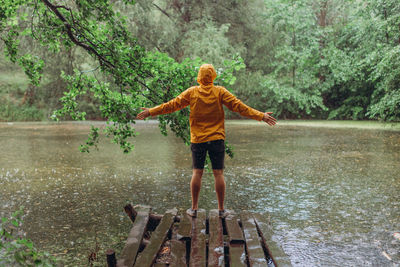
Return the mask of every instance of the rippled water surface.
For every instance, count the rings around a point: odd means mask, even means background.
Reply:
[[[392,235],[400,230],[400,131],[370,129],[311,127],[285,124],[272,128],[260,123],[228,122],[227,127],[227,139],[235,148],[235,158],[226,160],[225,174],[227,183],[226,206],[233,209],[246,209],[259,212],[270,218],[274,231],[274,235],[290,258],[294,266],[400,266],[400,241]],[[122,207],[127,203],[151,205],[159,214],[174,206],[184,211],[190,204],[189,184],[191,171],[191,151],[174,136],[164,137],[159,132],[157,124],[149,122],[136,125],[140,135],[134,139],[135,151],[125,156],[117,146],[104,139],[99,150],[87,154],[79,153],[78,146],[86,140],[89,124],[68,123],[56,124],[30,123],[0,124],[0,214],[5,215],[23,205],[26,213],[23,228],[38,247],[58,256],[69,266],[87,265],[87,255],[99,245],[101,258],[105,249],[111,247],[118,251],[123,245],[131,224]],[[212,209],[217,207],[212,175],[206,174],[203,179],[200,206],[206,209]]]

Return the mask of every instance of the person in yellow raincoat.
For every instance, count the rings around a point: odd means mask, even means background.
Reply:
[[[216,86],[212,83],[217,76],[214,67],[210,64],[205,64],[200,67],[197,80],[200,86],[194,86],[189,88],[173,99],[168,102],[152,108],[142,108],[143,111],[137,115],[137,119],[142,119],[152,116],[171,113],[190,106],[190,115],[189,119],[190,123],[191,145],[193,169],[192,179],[190,184],[192,201],[192,207],[186,211],[190,216],[197,217],[198,203],[206,154],[208,152],[211,161],[215,182],[215,188],[217,196],[218,208],[220,217],[227,217],[228,211],[224,209],[225,183],[223,172],[224,165],[225,147],[224,142],[225,138],[224,115],[223,104],[232,111],[237,112],[243,116],[260,121],[263,121],[272,126],[276,124],[276,119],[270,115],[272,112],[263,113],[248,106],[243,103],[225,88],[221,86]]]

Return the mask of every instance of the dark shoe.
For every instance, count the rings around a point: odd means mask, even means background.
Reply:
[[[219,217],[221,218],[225,218],[231,213],[229,211],[224,209],[225,210],[219,210]]]
[[[194,209],[191,208],[187,209],[186,213],[190,216],[195,218],[196,216],[197,218],[197,210],[192,210]]]

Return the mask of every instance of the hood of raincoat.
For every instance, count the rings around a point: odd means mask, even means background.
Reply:
[[[213,85],[213,82],[217,76],[216,72],[212,64],[204,64],[200,67],[197,79],[198,83],[203,87],[208,87]]]

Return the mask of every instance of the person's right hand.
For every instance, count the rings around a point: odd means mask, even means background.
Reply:
[[[136,117],[136,119],[144,120],[145,119],[150,116],[149,108],[145,108],[143,107],[141,108],[143,111],[139,113]]]
[[[276,123],[276,119],[273,117],[269,115],[273,113],[274,112],[266,112],[265,111],[264,116],[262,120],[271,126],[274,126]]]

